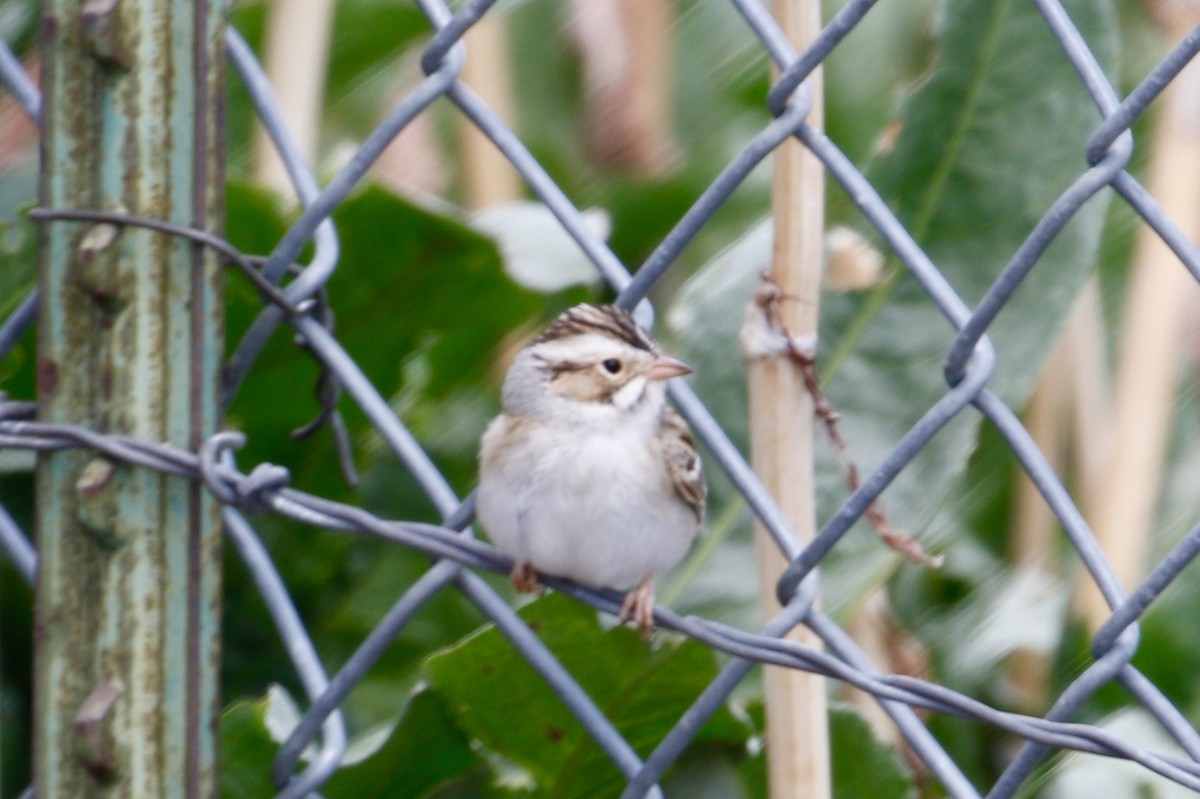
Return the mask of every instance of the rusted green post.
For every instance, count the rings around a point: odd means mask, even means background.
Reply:
[[[44,456],[38,464],[38,540],[40,559],[36,609],[35,784],[37,798],[88,797],[155,799],[215,797],[217,686],[219,658],[220,526],[216,505],[193,483],[72,451]],[[221,0],[46,0],[43,4],[43,87],[41,203],[45,207],[121,211],[214,230],[221,216],[223,4]],[[43,223],[40,244],[41,294],[38,367],[41,418],[193,448],[214,430],[223,315],[218,264],[210,253],[178,239],[143,230],[57,221]]]

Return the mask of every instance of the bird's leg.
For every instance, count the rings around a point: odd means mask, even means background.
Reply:
[[[513,586],[519,593],[532,593],[542,590],[542,585],[537,574],[531,563],[524,561],[517,561],[510,572],[510,579]]]
[[[635,623],[644,640],[649,640],[653,629],[653,614],[655,599],[653,580],[655,575],[649,573],[637,587],[626,594],[617,619],[621,623],[631,620]]]

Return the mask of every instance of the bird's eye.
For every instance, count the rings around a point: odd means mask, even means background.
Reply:
[[[621,363],[618,359],[610,358],[603,361],[602,365],[609,373],[614,374],[618,373],[621,369]]]

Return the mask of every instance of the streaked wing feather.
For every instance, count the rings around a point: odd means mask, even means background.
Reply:
[[[662,414],[659,434],[666,465],[676,492],[693,510],[698,522],[703,522],[707,490],[702,464],[689,427],[680,414],[669,406],[665,406]]]

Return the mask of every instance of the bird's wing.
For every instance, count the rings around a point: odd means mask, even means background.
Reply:
[[[677,494],[694,512],[698,521],[703,522],[707,489],[700,458],[689,427],[680,414],[669,406],[665,406],[661,418],[659,433],[660,441],[667,469]]]

